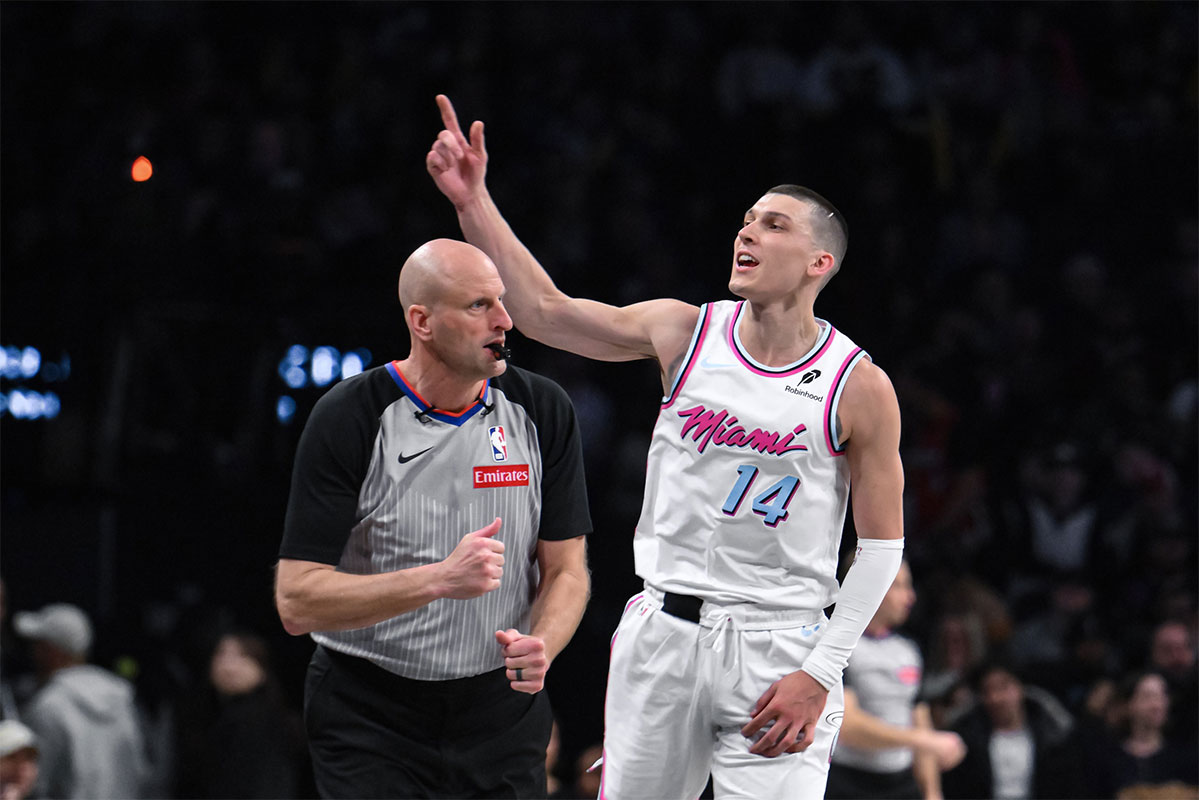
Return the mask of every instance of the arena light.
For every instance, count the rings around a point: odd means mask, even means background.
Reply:
[[[21,366],[22,354],[21,349],[13,346],[5,346],[0,351],[0,377],[15,381],[21,377]]]
[[[303,366],[308,359],[309,353],[308,349],[301,345],[291,345],[278,366],[278,373],[287,386],[294,389],[303,388],[307,383],[308,375]]]
[[[70,358],[64,352],[57,361],[47,360],[40,349],[34,346],[0,346],[0,378],[15,382],[25,383],[38,379],[48,382],[65,381],[70,375]]]
[[[311,348],[299,344],[289,346],[277,367],[277,373],[289,388],[298,389],[310,385],[321,388],[363,372],[371,362],[372,354],[368,348],[358,348],[341,352],[334,346],[322,345]]]
[[[41,354],[36,348],[27,346],[21,351],[20,366],[20,376],[27,379],[36,376],[41,366]]]
[[[131,176],[134,182],[144,182],[149,180],[153,174],[153,167],[149,159],[144,156],[139,156],[134,161],[131,168]]]
[[[298,413],[299,403],[289,392],[310,388],[324,389],[337,382],[361,374],[370,364],[373,355],[368,348],[357,348],[343,351],[334,346],[324,345],[310,347],[297,343],[287,347],[277,366],[277,373],[286,387],[276,403],[276,417],[280,424],[290,424]]]
[[[0,416],[20,420],[54,419],[60,415],[62,408],[62,400],[56,392],[46,390],[45,384],[54,383],[62,384],[70,375],[70,358],[64,353],[56,360],[47,359],[42,350],[35,346],[18,346],[0,346],[0,381],[16,385],[0,391]]]
[[[343,380],[354,376],[363,372],[367,363],[369,363],[371,355],[369,351],[363,350],[356,350],[345,354],[342,358],[341,365],[341,377]]]
[[[335,380],[340,367],[341,354],[334,348],[326,346],[320,346],[313,350],[310,370],[313,383],[317,386],[326,386]]]
[[[0,417],[10,415],[15,419],[24,420],[51,419],[57,417],[61,410],[61,400],[55,392],[41,392],[30,390],[14,389],[7,393],[0,393]]]
[[[291,423],[295,416],[297,405],[295,400],[286,394],[278,398],[276,404],[276,416],[279,423],[286,425]]]
[[[302,345],[297,344],[289,347],[286,356],[287,363],[298,365],[302,364],[309,359],[309,349]]]
[[[297,389],[304,388],[308,382],[308,374],[301,366],[292,365],[286,369],[283,375],[284,381],[290,388]]]

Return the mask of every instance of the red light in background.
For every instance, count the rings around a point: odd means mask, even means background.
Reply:
[[[149,180],[153,173],[153,168],[149,159],[144,156],[139,156],[133,163],[131,170],[132,179],[137,182],[143,182]]]

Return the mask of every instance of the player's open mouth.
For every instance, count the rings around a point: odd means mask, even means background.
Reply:
[[[741,253],[737,256],[735,264],[738,269],[750,269],[759,265],[759,261],[751,255],[747,253]]]

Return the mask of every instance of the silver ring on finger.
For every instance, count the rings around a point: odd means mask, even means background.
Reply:
[[[515,680],[518,682],[523,681],[522,668],[515,668]]]

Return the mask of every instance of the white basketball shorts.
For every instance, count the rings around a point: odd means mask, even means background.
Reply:
[[[605,711],[604,753],[600,800],[694,800],[703,791],[710,772],[717,800],[798,800],[823,797],[830,760],[843,710],[843,685],[832,687],[818,723],[814,742],[806,751],[769,758],[749,753],[753,742],[740,734],[760,696],[778,679],[798,669],[824,631],[826,620],[821,611],[763,611],[744,605],[721,607],[703,603],[698,624],[662,611],[662,593],[649,586],[629,601],[613,639]]]

